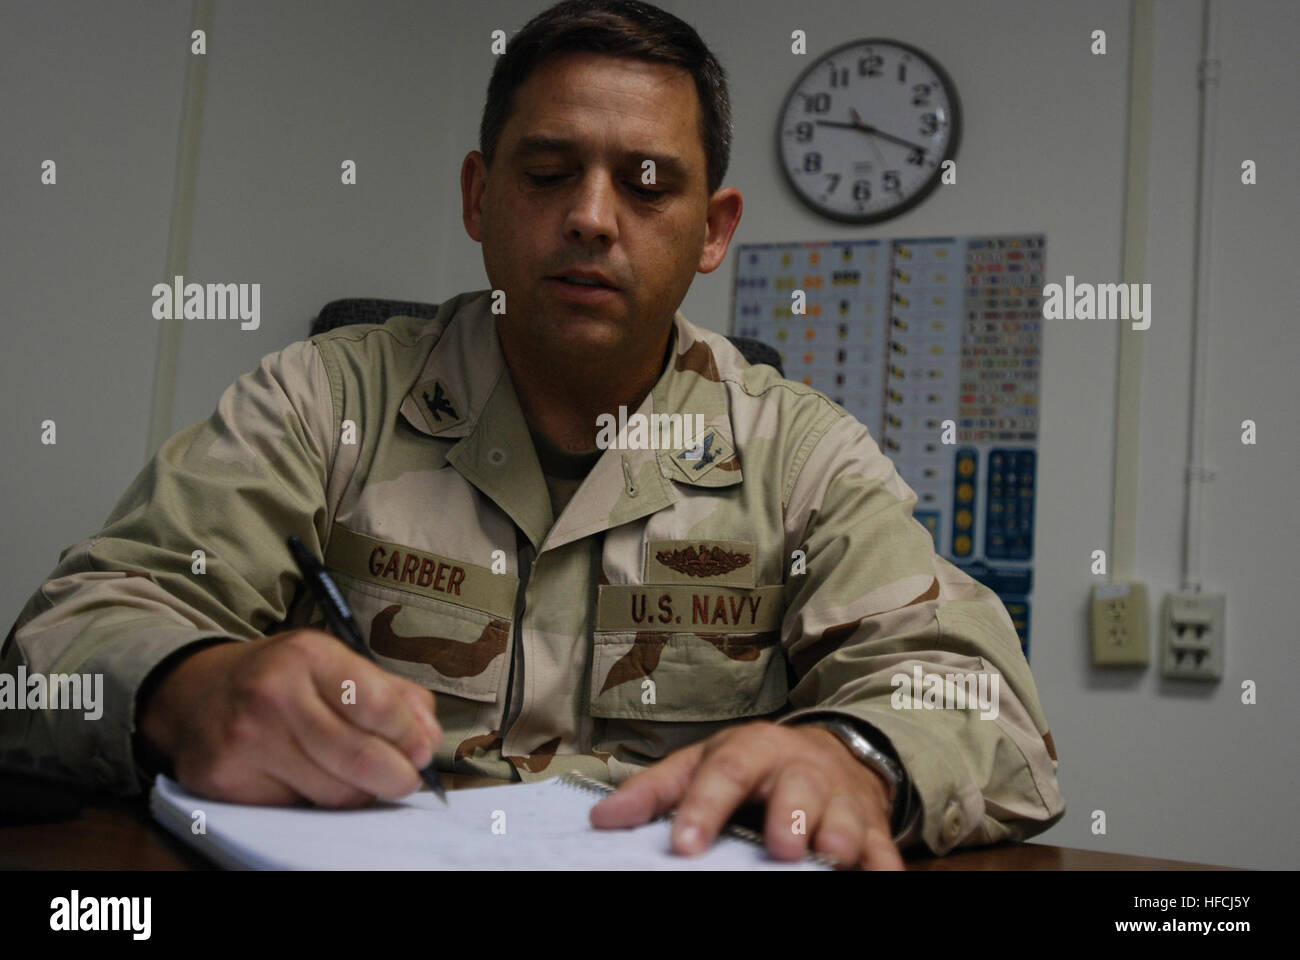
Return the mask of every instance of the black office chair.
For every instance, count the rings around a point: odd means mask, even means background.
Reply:
[[[347,298],[333,301],[325,305],[312,323],[310,331],[312,336],[341,326],[364,323],[383,324],[390,316],[403,315],[431,319],[437,314],[438,304],[371,298]],[[728,336],[727,338],[751,364],[765,363],[773,367],[784,377],[784,372],[778,351],[759,340],[745,337]]]

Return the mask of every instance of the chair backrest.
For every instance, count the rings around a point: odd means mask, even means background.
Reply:
[[[420,302],[370,298],[347,298],[333,301],[325,305],[312,323],[310,332],[312,336],[341,326],[364,323],[382,324],[391,316],[402,315],[433,319],[439,305]],[[765,363],[773,367],[784,377],[784,373],[779,352],[767,344],[753,338],[729,336],[727,338],[751,364]]]

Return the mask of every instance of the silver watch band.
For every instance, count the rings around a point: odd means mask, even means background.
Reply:
[[[904,775],[901,767],[877,748],[857,729],[848,722],[839,718],[819,718],[807,721],[811,724],[825,727],[837,735],[859,760],[880,774],[886,781],[890,790],[890,801],[891,809]]]
[[[898,762],[874,745],[856,725],[841,716],[819,715],[795,721],[793,725],[816,725],[824,727],[837,735],[850,751],[863,763],[879,774],[888,786],[893,831],[896,838],[910,828],[917,812],[913,808],[911,787],[905,770]]]

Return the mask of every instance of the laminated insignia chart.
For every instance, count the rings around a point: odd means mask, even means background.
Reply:
[[[936,551],[997,593],[1007,607],[1028,657],[1032,572],[1045,236],[1012,235],[740,245],[732,301],[732,335],[756,338],[779,351],[787,378],[817,388],[864,423],[919,498],[913,513],[935,538]],[[793,315],[791,293],[798,288],[806,293],[805,315]],[[941,442],[943,420],[956,421],[956,445]]]

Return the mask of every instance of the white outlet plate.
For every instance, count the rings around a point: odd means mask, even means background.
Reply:
[[[1171,678],[1211,681],[1220,680],[1223,675],[1226,602],[1225,595],[1189,592],[1173,592],[1166,596],[1161,621],[1161,647],[1163,654],[1163,676]]]
[[[1144,584],[1135,582],[1118,582],[1093,586],[1090,610],[1092,653],[1093,664],[1097,666],[1147,666],[1149,661],[1147,634],[1147,592]]]

